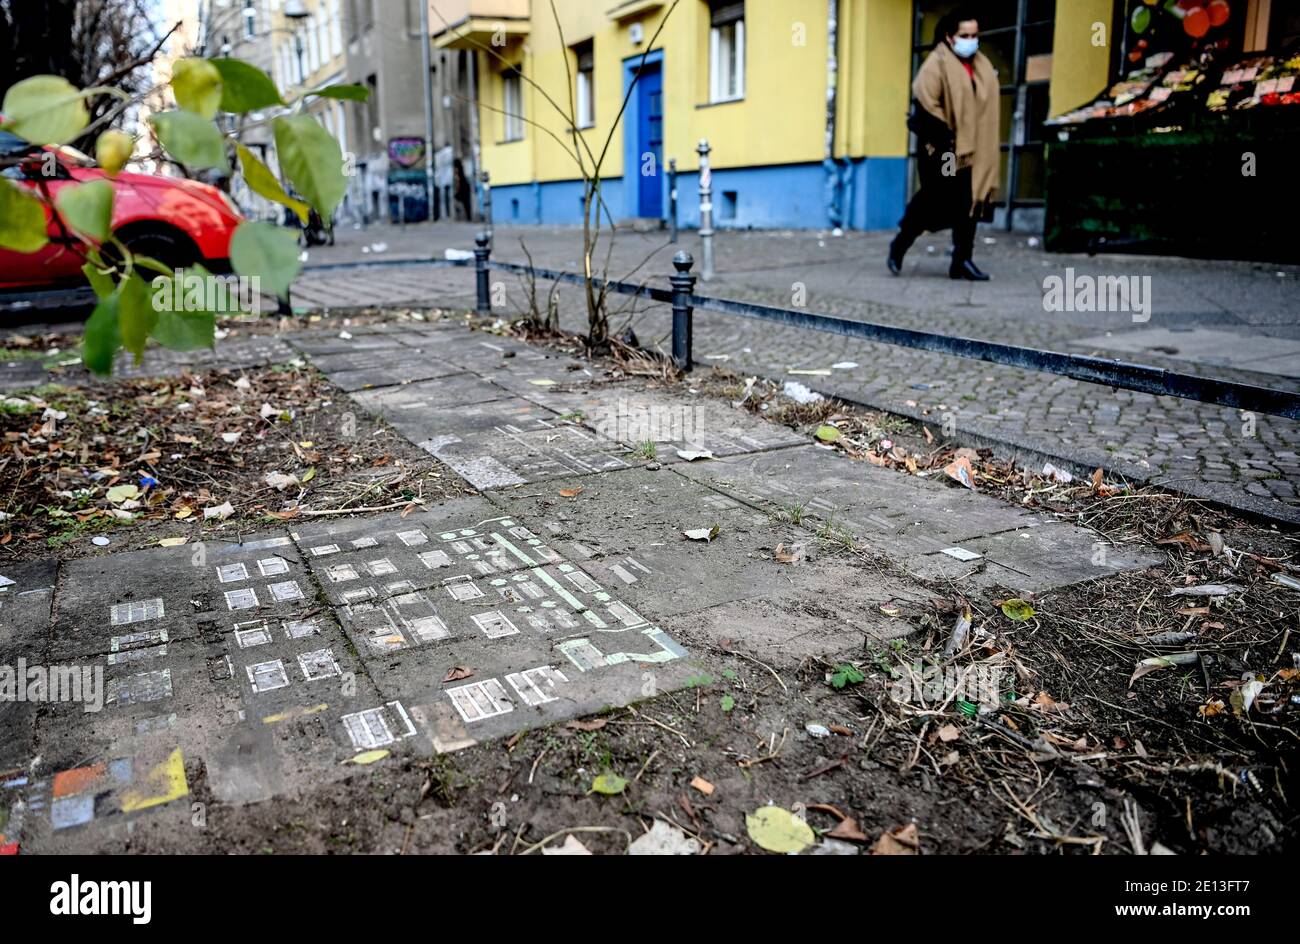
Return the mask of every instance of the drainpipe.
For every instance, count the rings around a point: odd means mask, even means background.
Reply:
[[[828,50],[827,57],[826,114],[824,159],[823,164],[825,175],[825,205],[828,221],[832,227],[841,227],[844,223],[844,213],[841,201],[841,184],[840,169],[835,158],[835,141],[837,122],[838,76],[838,36],[839,0],[828,0],[827,23]]]

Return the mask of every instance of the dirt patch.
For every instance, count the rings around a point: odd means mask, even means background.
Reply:
[[[415,505],[473,492],[460,478],[384,424],[366,414],[311,367],[298,363],[235,371],[221,370],[156,379],[86,380],[73,384],[49,384],[0,399],[0,424],[5,448],[0,460],[0,489],[5,517],[0,524],[0,555],[12,560],[54,556],[66,558],[146,546],[174,537],[192,539],[269,526],[296,517]]]

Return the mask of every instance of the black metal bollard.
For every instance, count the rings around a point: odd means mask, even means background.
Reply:
[[[491,310],[489,265],[490,247],[490,238],[486,232],[479,232],[474,239],[476,247],[474,251],[476,268],[477,300],[477,314],[489,314]]]
[[[689,372],[692,368],[692,331],[693,309],[690,299],[696,283],[696,277],[689,272],[695,261],[691,254],[684,250],[679,250],[673,257],[675,272],[670,278],[673,295],[672,307],[673,311],[672,346],[673,358],[679,369]]]
[[[670,242],[674,244],[678,243],[678,212],[677,163],[675,158],[670,158],[668,169]]]

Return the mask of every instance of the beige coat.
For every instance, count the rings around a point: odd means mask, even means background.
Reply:
[[[945,123],[955,134],[955,148],[958,167],[972,167],[973,214],[996,196],[1000,171],[1000,88],[996,70],[981,52],[972,58],[975,89],[960,59],[946,42],[941,42],[928,55],[917,74],[912,87],[914,97],[922,108]]]

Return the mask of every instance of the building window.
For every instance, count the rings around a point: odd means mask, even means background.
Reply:
[[[518,70],[511,70],[501,74],[502,87],[503,141],[516,141],[524,138],[524,124],[522,108],[522,79]]]
[[[574,46],[576,62],[576,124],[579,129],[592,127],[595,123],[594,85],[594,50],[592,40]]]
[[[713,2],[711,6],[710,61],[710,102],[733,101],[744,97],[744,2]]]
[[[331,7],[331,58],[336,58],[342,54],[342,21],[341,0],[332,0]]]

